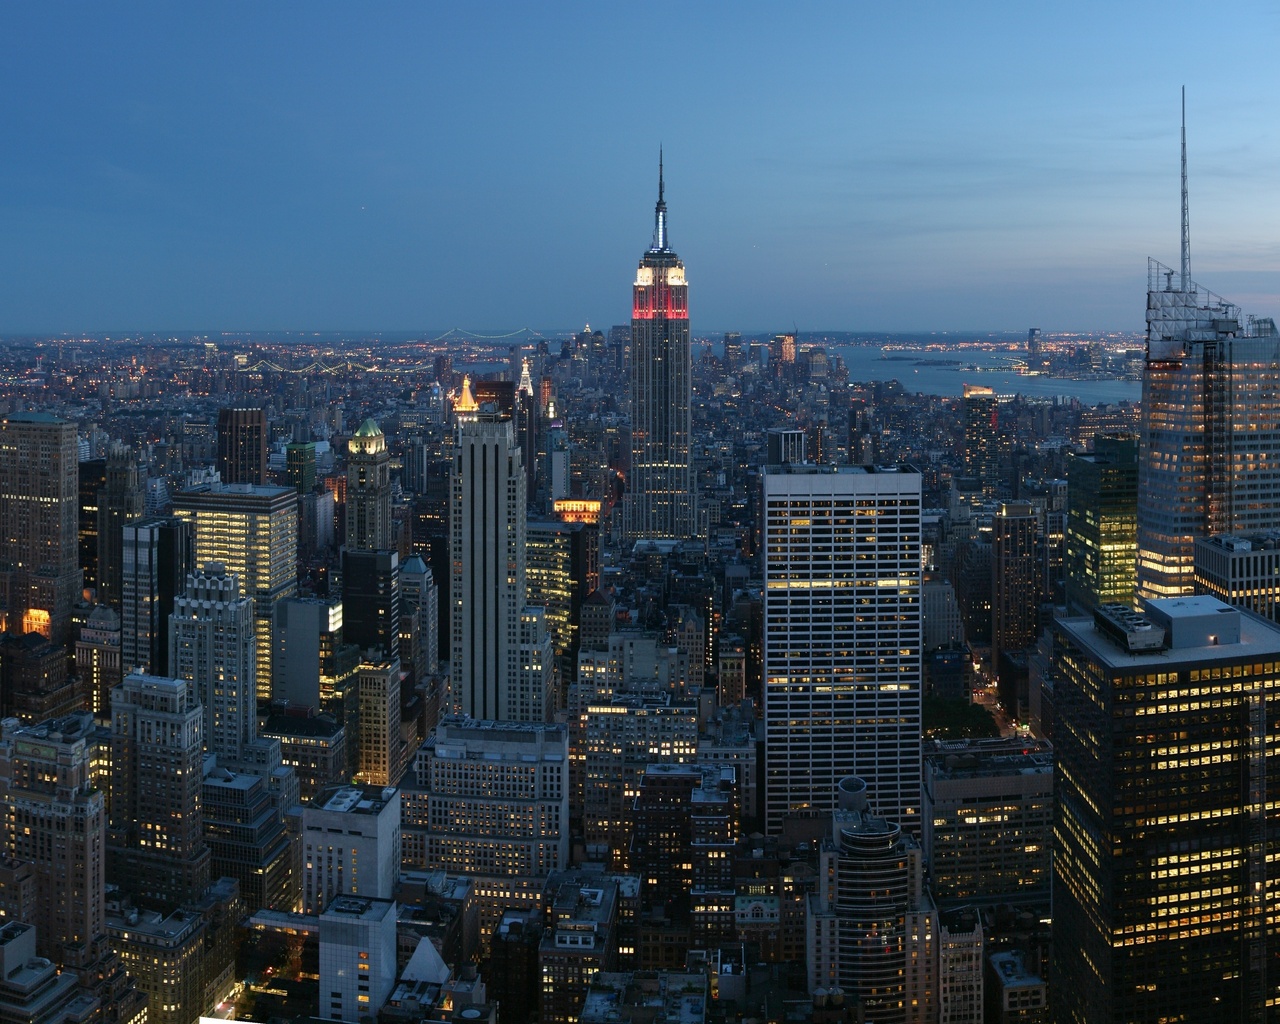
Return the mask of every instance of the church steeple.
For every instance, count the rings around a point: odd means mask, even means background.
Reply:
[[[668,242],[666,218],[667,210],[664,197],[663,154],[660,146],[659,177],[659,183],[658,198],[655,210],[655,227],[651,251],[668,251],[670,247]]]

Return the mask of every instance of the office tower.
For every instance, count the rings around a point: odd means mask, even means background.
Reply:
[[[320,1008],[324,1019],[356,1023],[379,1018],[379,1012],[394,988],[397,975],[397,904],[391,899],[375,899],[359,896],[343,896],[332,901],[319,916],[319,972]]]
[[[123,528],[127,521],[143,516],[145,509],[145,498],[140,479],[137,460],[132,447],[116,442],[110,447],[106,464],[105,483],[98,496],[98,529],[97,600],[114,608],[120,606],[123,569],[122,562]]]
[[[471,394],[468,379],[464,379],[462,394],[455,406],[450,542],[452,577],[450,594],[452,633],[450,646],[452,706],[473,718],[516,721],[545,721],[553,710],[554,694],[545,689],[550,661],[549,638],[530,634],[531,622],[526,621],[526,504],[525,471],[512,420],[492,403],[480,406]],[[522,650],[522,633],[528,635],[531,646]]]
[[[818,892],[810,898],[807,937],[807,959],[810,991],[836,986],[859,999],[868,1019],[880,1024],[903,1024],[936,1020],[936,979],[933,975],[936,955],[937,915],[922,880],[923,862],[918,844],[896,823],[870,813],[867,785],[862,780],[850,777],[840,781],[839,805],[832,815],[832,832],[821,842]]]
[[[1271,318],[1242,318],[1240,308],[1191,281],[1184,108],[1182,139],[1182,247],[1180,271],[1148,260],[1147,339],[1142,398],[1142,443],[1138,487],[1138,591],[1145,598],[1176,596],[1193,591],[1194,539],[1217,534],[1249,534],[1280,527],[1280,395],[1275,383],[1280,360],[1280,336]]]
[[[1138,468],[1138,437],[1130,434],[1104,434],[1096,437],[1092,454],[1070,454],[1067,459],[1068,507],[1065,542],[1066,595],[1068,607],[1073,613],[1088,614],[1103,604],[1132,603],[1136,583]]]
[[[391,494],[390,455],[383,432],[372,419],[366,419],[348,443],[345,544],[348,551],[383,551],[393,547],[391,539]]]
[[[251,914],[261,909],[291,911],[297,895],[292,878],[294,851],[265,779],[256,775],[235,772],[217,765],[204,775],[202,786],[202,807],[205,839],[209,849],[211,878],[235,878],[246,911]]]
[[[62,645],[70,639],[71,609],[81,596],[82,574],[79,564],[79,507],[76,425],[45,413],[22,413],[0,418],[0,567],[0,587],[8,593],[7,607],[0,621],[8,633],[38,632]]]
[[[922,848],[930,870],[932,889],[941,906],[958,906],[975,900],[1048,903],[1053,821],[1053,753],[1048,742],[1016,738],[930,742],[924,756],[924,793],[922,819]]]
[[[426,675],[435,675],[439,670],[438,623],[439,615],[439,591],[434,582],[434,575],[421,556],[413,554],[400,566],[400,580],[402,604],[407,614],[414,616],[417,620],[420,635],[421,663],[414,666],[415,673],[419,679]]]
[[[87,591],[96,591],[98,578],[98,509],[99,491],[106,485],[106,458],[80,460],[78,464],[78,487],[79,503],[78,536],[79,561],[83,576],[83,588]]]
[[[202,711],[195,686],[186,681],[131,673],[112,693],[112,751],[110,829],[108,855],[113,881],[143,902],[172,906],[201,895],[209,881],[209,851],[203,839],[202,792]]]
[[[529,723],[478,721],[446,715],[419,751],[403,789],[404,866],[468,875],[476,879],[482,933],[486,941],[506,908],[536,906],[547,872],[566,866],[568,855],[568,735],[565,726]]]
[[[382,661],[364,662],[359,666],[357,678],[359,701],[358,771],[355,777],[356,781],[369,786],[389,786],[399,780],[404,766],[404,744],[401,737],[401,706],[400,665],[398,660]]]
[[[688,292],[683,263],[669,245],[661,161],[653,243],[641,259],[634,286],[630,370],[631,460],[624,505],[624,533],[633,539],[684,539],[694,535],[696,522],[691,454],[691,388],[692,370],[688,309]]]
[[[346,785],[327,790],[302,809],[301,828],[303,872],[302,900],[304,914],[319,914],[337,897],[354,895],[382,899],[391,898],[399,874],[401,854],[400,796],[395,789]]]
[[[196,697],[203,710],[202,742],[206,751],[217,755],[221,765],[244,760],[249,746],[256,740],[257,704],[255,623],[252,600],[242,596],[239,578],[217,563],[210,563],[188,576],[185,593],[176,599],[170,621],[170,671],[174,677],[192,682]]]
[[[95,942],[106,933],[104,910],[106,839],[105,794],[90,777],[94,723],[91,715],[83,712],[29,726],[18,726],[11,720],[0,721],[0,802],[5,854],[31,866],[34,874],[35,915],[27,921],[37,926],[40,954],[69,967],[87,966]]]
[[[599,529],[589,524],[530,519],[527,524],[526,541],[526,576],[528,604],[544,608],[562,685],[567,685],[575,679],[582,603],[599,585]]]
[[[1036,543],[1038,518],[1029,502],[1001,503],[993,520],[991,571],[992,575],[992,659],[998,674],[1002,673],[1000,657],[1005,652],[1025,650],[1036,641],[1039,607],[1039,569]]]
[[[872,808],[909,829],[918,827],[920,801],[921,669],[921,474],[907,467],[790,466],[767,469],[763,476],[764,632],[766,828],[775,833],[788,813],[829,813],[840,778],[855,774],[867,781]]]
[[[343,628],[346,642],[355,645],[362,653],[373,649],[383,659],[398,660],[399,650],[401,604],[399,556],[394,550],[353,550],[349,548],[342,553],[342,576]]]
[[[217,468],[224,484],[267,485],[268,431],[265,410],[258,408],[224,408],[219,411],[217,423]]]
[[[309,494],[314,490],[316,482],[316,446],[314,441],[289,443],[286,447],[286,476],[288,485],[292,487],[301,495]]]
[[[806,438],[804,429],[774,428],[766,431],[766,465],[781,465],[785,463],[802,463],[806,461]]]
[[[110,608],[97,606],[80,629],[75,648],[75,668],[89,694],[93,713],[100,721],[110,721],[109,698],[110,690],[122,680],[120,616]]]
[[[194,568],[194,540],[191,521],[171,516],[150,516],[127,523],[122,528],[121,660],[124,671],[158,675],[169,675],[169,617],[172,613],[175,599],[184,589],[188,573]]]
[[[1253,536],[1223,535],[1196,539],[1194,550],[1195,587],[1198,593],[1215,596],[1225,603],[1245,608],[1273,621],[1280,621],[1280,531],[1270,531]]]
[[[268,699],[272,670],[272,625],[276,603],[296,594],[297,493],[288,487],[205,484],[176,494],[173,503],[175,517],[191,521],[194,534],[194,565],[216,562],[239,577],[245,596],[255,599],[258,699]]]
[[[1280,979],[1266,967],[1280,955],[1280,935],[1274,913],[1280,883],[1270,865],[1280,832],[1270,797],[1280,785],[1280,759],[1275,756],[1275,738],[1280,729],[1280,627],[1207,596],[1149,600],[1144,619],[1125,606],[1106,606],[1089,618],[1055,619],[1055,821],[1052,990],[1056,1021],[1095,1024],[1140,1020],[1206,1021],[1256,1019],[1280,997]]]
[[[343,691],[354,675],[360,659],[359,649],[346,642],[344,632],[344,607],[339,599],[303,598],[292,597],[280,602],[277,607],[275,625],[275,677],[272,687],[272,698],[286,700],[297,707],[333,710],[335,696],[340,706]]]

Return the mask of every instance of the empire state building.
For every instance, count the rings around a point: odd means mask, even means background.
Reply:
[[[686,277],[683,263],[669,245],[661,158],[653,242],[641,258],[634,286],[630,378],[631,433],[631,464],[624,504],[624,531],[630,539],[684,539],[694,535],[696,522],[690,452],[692,371]]]

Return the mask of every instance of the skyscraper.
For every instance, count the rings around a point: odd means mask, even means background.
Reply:
[[[522,619],[526,601],[526,482],[521,449],[517,443],[512,418],[492,403],[478,405],[466,379],[455,409],[456,420],[451,485],[450,551],[452,564],[451,609],[451,668],[452,706],[473,718],[518,721],[545,721],[550,713],[553,695],[540,689],[546,680],[524,669],[529,660],[522,651],[521,638],[529,626]],[[544,628],[537,647],[548,649],[542,665],[551,664],[550,643]]]
[[[1192,593],[1195,538],[1222,533],[1255,533],[1280,526],[1280,388],[1280,334],[1271,318],[1242,318],[1239,307],[1191,281],[1184,107],[1182,138],[1182,247],[1180,271],[1148,260],[1147,345],[1142,400],[1142,441],[1138,493],[1138,591],[1146,598]]]
[[[112,751],[109,856],[110,874],[128,891],[145,900],[163,904],[176,904],[199,896],[209,882],[210,854],[203,837],[202,792],[202,711],[195,685],[185,680],[130,674],[112,693]]]
[[[348,443],[345,544],[348,551],[383,551],[391,548],[391,494],[390,455],[383,432],[372,419],[366,419]]]
[[[193,567],[193,534],[191,521],[170,516],[153,516],[126,523],[122,529],[121,665],[124,671],[165,676],[169,673],[169,620],[176,596],[182,593],[187,575]]]
[[[296,593],[297,496],[293,488],[242,484],[229,486],[211,483],[178,493],[174,498],[174,516],[192,521],[195,545],[194,564],[218,563],[240,578],[245,596],[255,600],[258,698],[270,698],[273,617],[276,603]]]
[[[640,261],[634,286],[630,372],[631,462],[624,504],[624,530],[628,537],[640,539],[668,538],[683,539],[694,535],[696,522],[691,455],[691,384],[692,376],[687,287],[684,266],[669,244],[661,160],[653,242]]]
[[[35,877],[35,917],[41,954],[69,966],[84,966],[92,952],[92,943],[106,932],[104,907],[106,823],[105,795],[90,777],[94,721],[90,714],[82,712],[30,726],[18,726],[11,720],[0,724],[0,808],[3,812],[1,830],[5,855],[33,865]]]
[[[217,466],[224,484],[244,484],[265,485],[267,481],[268,431],[265,411],[260,408],[224,408],[219,411],[217,426]]]
[[[997,672],[1001,672],[1000,655],[1006,651],[1025,650],[1035,642],[1039,611],[1038,588],[1039,575],[1036,554],[1037,517],[1031,505],[1023,502],[1005,502],[1000,504],[993,521],[991,570],[992,574],[992,655]]]
[[[0,419],[0,567],[0,587],[8,594],[7,611],[0,617],[7,632],[39,632],[60,644],[69,640],[71,608],[80,597],[82,574],[79,564],[78,531],[79,507],[76,425],[45,413],[22,413]]]
[[[963,388],[964,418],[964,476],[977,481],[984,496],[995,497],[998,491],[999,463],[998,403],[991,387],[965,384]]]
[[[1086,614],[1103,604],[1132,602],[1136,581],[1137,525],[1138,437],[1126,434],[1104,434],[1095,438],[1093,454],[1071,454],[1067,459],[1068,505],[1065,541],[1066,596],[1069,609]]]
[[[244,760],[247,746],[256,739],[257,707],[255,622],[252,599],[243,596],[238,577],[214,562],[189,575],[184,594],[175,600],[170,622],[170,671],[173,676],[193,682],[204,714],[202,737],[205,750],[218,755],[220,765]]]
[[[137,457],[130,446],[117,442],[111,445],[106,463],[105,483],[98,496],[98,521],[97,598],[101,602],[118,608],[121,600],[123,527],[126,522],[142,516],[145,510],[145,496],[141,485]]]
[[[921,792],[921,476],[912,468],[793,465],[767,468],[763,478],[765,748],[766,766],[766,825],[774,833],[789,812],[825,814],[833,811],[839,780],[854,774],[867,781],[871,809],[911,830],[918,827]]]
[[[1280,882],[1271,866],[1280,832],[1273,801],[1280,779],[1275,737],[1280,730],[1280,628],[1205,596],[1148,601],[1145,620],[1122,605],[1101,609],[1091,618],[1055,619],[1055,828],[1053,866],[1053,998],[1056,1020],[1068,1024],[1109,1024],[1113,1022],[1270,1020],[1280,994],[1280,980],[1269,967],[1280,953],[1280,933],[1274,912]]]

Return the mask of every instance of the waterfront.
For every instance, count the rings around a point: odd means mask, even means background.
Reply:
[[[850,382],[883,382],[897,379],[907,392],[952,396],[961,396],[964,384],[991,386],[998,394],[1016,394],[1049,399],[1056,397],[1073,398],[1089,405],[1140,401],[1142,381],[1127,379],[1078,379],[1020,374],[1008,368],[1018,354],[978,348],[958,348],[952,352],[904,350],[896,345],[882,348],[852,345],[833,345],[828,350],[840,355],[848,366]]]

